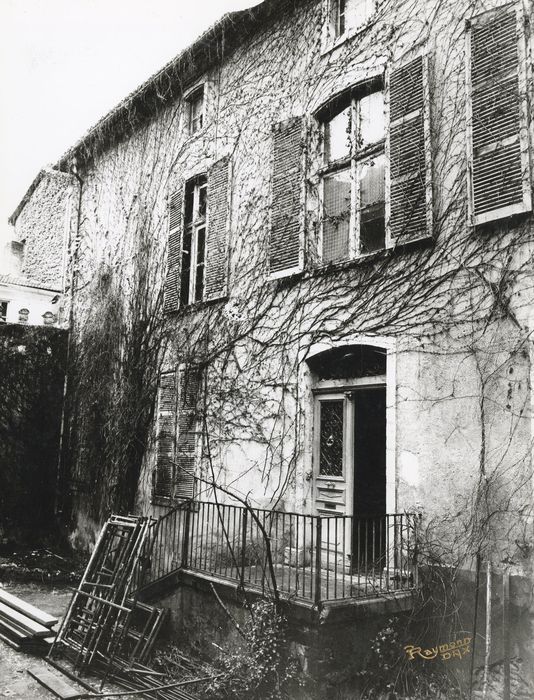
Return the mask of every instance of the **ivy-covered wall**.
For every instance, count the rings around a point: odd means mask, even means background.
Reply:
[[[36,544],[53,532],[55,523],[53,515],[54,508],[67,344],[67,332],[60,329],[7,324],[0,327],[0,539]]]

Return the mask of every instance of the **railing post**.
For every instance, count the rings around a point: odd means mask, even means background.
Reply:
[[[421,524],[422,518],[422,514],[417,514],[413,516],[414,544],[414,587],[418,587],[419,583],[419,528]]]
[[[188,503],[185,512],[185,517],[183,534],[182,539],[182,553],[181,564],[182,568],[187,568],[189,556],[190,534],[191,505],[192,503]]]
[[[316,538],[315,545],[316,549],[315,554],[315,590],[314,595],[315,605],[319,606],[321,602],[321,553],[322,531],[322,521],[320,516],[317,516],[316,523]]]
[[[241,572],[240,577],[241,583],[241,587],[244,588],[245,571],[244,573],[245,566],[246,544],[246,536],[248,516],[248,512],[244,507],[242,515],[242,528],[241,551]]]

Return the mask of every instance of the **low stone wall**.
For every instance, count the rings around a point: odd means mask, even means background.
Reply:
[[[409,593],[397,597],[329,604],[318,610],[311,604],[282,601],[282,610],[287,622],[288,653],[298,660],[301,668],[310,683],[303,698],[330,697],[329,690],[330,675],[335,678],[342,668],[358,672],[365,667],[369,650],[369,643],[393,616],[405,618],[414,601]],[[238,650],[243,641],[238,632],[235,623],[243,627],[249,615],[244,603],[244,594],[235,584],[213,580],[187,572],[177,572],[147,593],[146,599],[169,611],[163,634],[165,642],[176,644],[185,653],[214,661],[221,654]],[[248,602],[253,602],[259,595],[247,591]]]
[[[6,324],[0,327],[0,537],[3,543],[14,541],[18,543],[39,544],[54,530],[54,507],[66,358],[67,332],[62,329]]]
[[[472,639],[476,637],[473,671],[473,698],[480,698],[484,674],[486,622],[486,580],[482,571],[476,596],[475,575],[472,571],[455,572],[454,581],[447,581],[447,571],[439,575],[440,584],[426,580],[424,592],[412,595],[405,593],[374,599],[327,603],[320,609],[293,601],[284,603],[284,614],[288,622],[289,653],[298,659],[309,683],[303,698],[321,698],[334,696],[356,698],[365,697],[365,689],[373,686],[374,679],[387,676],[405,675],[413,684],[417,676],[426,677],[425,684],[451,682],[450,693],[468,693],[473,655]],[[176,572],[152,588],[148,599],[170,610],[164,633],[165,641],[175,644],[188,654],[214,660],[222,652],[236,651],[242,643],[234,622],[242,626],[247,618],[243,595],[236,585],[187,572]],[[526,700],[534,688],[532,632],[534,619],[531,582],[524,576],[510,576],[510,609],[509,625],[512,696]],[[491,649],[488,686],[493,694],[487,697],[502,697],[503,677],[503,644],[504,638],[502,576],[494,574],[492,578]],[[475,596],[477,600],[477,622],[474,628]],[[416,651],[410,656],[404,647],[409,645]],[[444,607],[442,598],[444,591],[448,601]],[[386,693],[375,697],[385,698],[390,696]],[[248,594],[252,602],[255,594]]]

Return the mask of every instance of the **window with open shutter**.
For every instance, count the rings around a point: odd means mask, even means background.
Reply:
[[[386,152],[389,157],[389,178],[387,200],[389,244],[403,243],[427,237],[432,235],[432,186],[430,136],[430,101],[428,75],[428,56],[418,56],[410,61],[392,66],[389,72],[388,88],[389,108],[389,127],[386,145]]]
[[[228,208],[229,158],[226,157],[216,162],[211,168],[208,174],[208,216],[207,239],[207,264],[205,284],[205,299],[216,299],[225,295],[227,291],[228,239]]]
[[[276,277],[288,275],[301,270],[303,265],[303,251],[302,240],[304,207],[303,196],[304,189],[303,172],[303,118],[294,118],[274,125],[273,131],[272,218],[269,245],[269,267],[271,276]]]
[[[175,498],[190,498],[194,497],[197,438],[199,426],[199,397],[201,377],[201,372],[197,368],[180,369],[179,376],[178,427],[174,492]]]
[[[170,498],[173,494],[173,478],[176,447],[176,417],[177,403],[176,372],[164,372],[160,376],[158,395],[156,445],[156,467],[153,486],[155,496]]]
[[[168,212],[168,239],[167,262],[167,273],[165,285],[164,306],[165,312],[170,313],[178,310],[180,303],[180,273],[182,250],[182,219],[183,191],[181,187],[169,197]]]
[[[469,25],[467,33],[468,150],[470,158],[469,179],[469,196],[470,222],[475,225],[531,210],[531,201],[526,94],[525,30],[521,9],[513,5],[507,5],[474,18]]]

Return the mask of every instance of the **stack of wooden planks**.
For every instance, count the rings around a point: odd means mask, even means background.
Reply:
[[[0,588],[0,638],[14,649],[47,654],[55,638],[55,632],[51,629],[59,620],[32,605]]]

